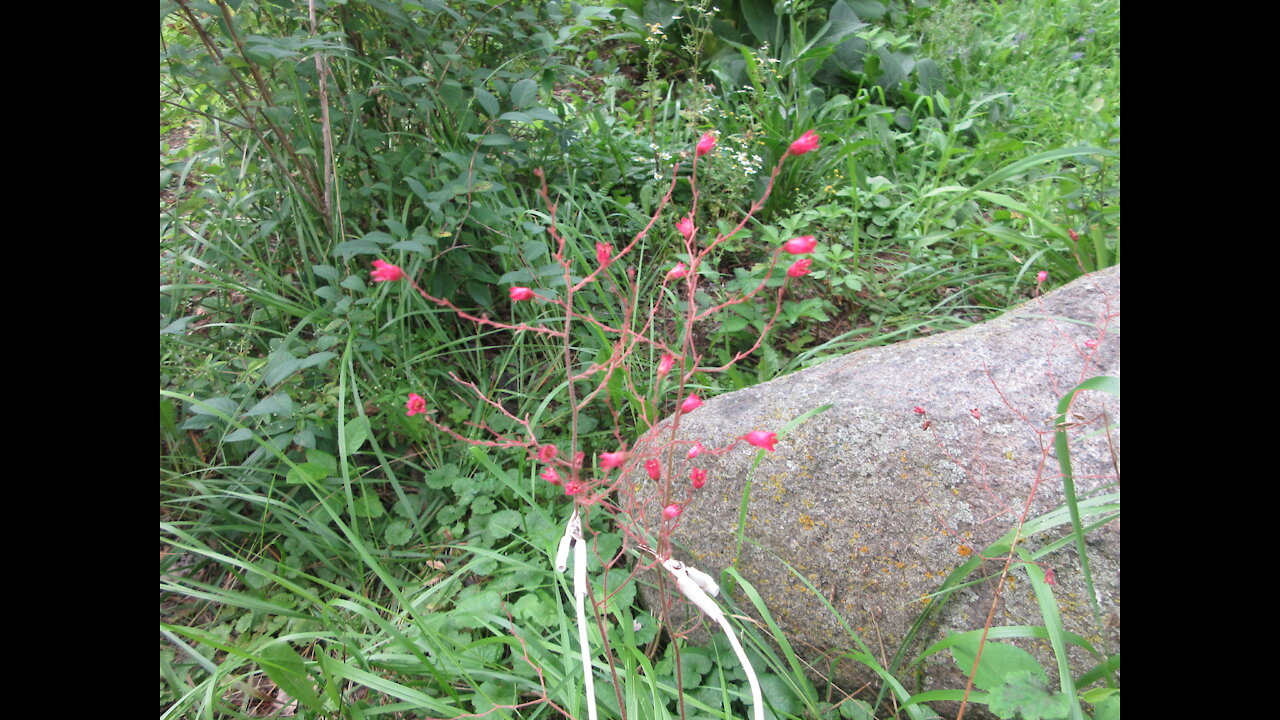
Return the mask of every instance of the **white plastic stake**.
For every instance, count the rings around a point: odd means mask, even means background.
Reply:
[[[755,720],[763,720],[763,700],[758,678],[753,668],[723,611],[710,596],[718,594],[720,588],[707,574],[672,558],[664,561],[663,566],[674,575],[677,586],[688,599],[722,627],[747,674],[751,689],[753,706],[753,716]]]
[[[580,653],[582,660],[585,692],[588,708],[589,720],[597,720],[597,710],[594,689],[594,680],[589,652],[588,629],[585,611],[585,601],[588,593],[586,574],[587,559],[585,542],[578,511],[576,507],[566,526],[566,530],[560,541],[556,558],[556,568],[560,573],[566,570],[569,551],[573,549],[574,561],[574,569],[573,574],[576,618],[579,632]]]

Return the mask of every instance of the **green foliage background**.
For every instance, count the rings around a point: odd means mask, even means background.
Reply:
[[[430,292],[477,314],[529,321],[505,296],[513,283],[557,291],[535,169],[544,170],[562,230],[585,259],[597,241],[618,243],[644,225],[670,181],[671,166],[708,130],[720,139],[702,182],[704,225],[736,223],[789,143],[810,128],[822,135],[822,150],[788,163],[764,211],[704,272],[708,304],[761,282],[770,249],[798,234],[819,236],[812,272],[796,288],[758,352],[728,373],[707,379],[706,396],[746,387],[837,354],[972,324],[1032,295],[1038,270],[1049,271],[1047,289],[1119,261],[1119,1],[993,3],[856,0],[578,3],[464,0],[160,2],[160,301],[161,717],[262,717],[293,702],[304,717],[532,716],[585,713],[565,587],[547,559],[561,533],[563,502],[520,456],[459,445],[403,413],[405,396],[418,391],[453,426],[496,420],[448,378],[451,371],[553,435],[567,428],[560,349],[536,338],[483,329],[369,276],[370,261],[381,257],[404,268]],[[684,648],[677,693],[672,651],[631,585],[611,598],[603,625],[627,687],[600,693],[603,713],[638,717],[678,714],[721,716],[745,708],[744,676],[725,644]],[[889,706],[819,688],[754,630],[747,630],[777,717],[869,717]],[[1046,692],[1034,671],[1012,666],[991,709],[1020,707],[1016,688],[1047,718],[1060,706],[1118,717],[1118,691],[1078,701]],[[721,312],[703,340],[712,359],[723,363],[754,342],[772,309],[745,304]],[[679,259],[672,226],[647,238],[636,267],[641,277],[658,276]],[[580,417],[588,453],[612,436],[612,417]],[[607,358],[609,343],[587,331],[572,340],[587,357]],[[610,295],[587,298],[597,318],[618,320]],[[622,542],[604,532],[593,541],[595,566]]]

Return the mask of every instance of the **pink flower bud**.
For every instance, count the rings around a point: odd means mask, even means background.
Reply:
[[[612,253],[612,247],[608,243],[602,242],[597,242],[595,246],[597,259],[600,265],[603,266],[609,264]]]
[[[700,441],[694,443],[694,446],[688,451],[687,458],[691,460],[697,457],[705,451],[705,448]]]
[[[664,377],[670,372],[676,359],[670,354],[664,354],[660,359],[657,368],[657,373],[659,378]]]
[[[565,494],[570,496],[578,494],[585,490],[585,485],[581,482],[577,480],[571,480],[564,484]]]
[[[979,409],[975,408],[969,410],[972,417],[977,420],[981,420],[981,414]]]
[[[692,394],[683,401],[681,405],[681,409],[683,413],[689,413],[701,406],[703,402],[696,394]]]
[[[1054,571],[1052,567],[1047,567],[1044,572],[1044,577],[1046,584],[1051,585],[1056,585],[1056,579]]]
[[[406,415],[411,417],[416,414],[426,414],[427,410],[425,399],[421,396],[414,393],[410,393],[406,405],[407,411]]]
[[[683,509],[677,504],[673,503],[665,507],[663,511],[663,516],[667,519],[673,519],[679,516]]]
[[[705,469],[693,468],[690,476],[692,484],[695,489],[699,489],[703,487],[707,480],[707,472]]]
[[[690,240],[696,231],[692,218],[688,216],[684,216],[677,224],[677,229],[686,240],[686,241]]]
[[[1084,345],[1090,349],[1097,349],[1099,342],[1095,339],[1089,339],[1084,341]]]
[[[659,461],[656,459],[649,459],[644,463],[644,467],[651,480],[658,480],[661,476],[661,469]]]
[[[771,452],[775,450],[775,446],[778,441],[777,434],[773,432],[759,431],[753,431],[746,434],[744,437],[749,444],[759,447]]]
[[[552,484],[557,485],[561,484],[561,478],[558,472],[552,467],[548,467],[539,475],[545,480]]]
[[[678,262],[666,275],[667,279],[676,279],[685,277],[688,273],[687,266],[682,262]]]
[[[792,143],[788,150],[788,154],[799,156],[819,148],[819,136],[812,130],[808,130],[799,138]]]
[[[581,468],[583,464],[585,457],[585,453],[581,451],[575,453],[573,461],[573,466],[576,468]]]
[[[612,453],[600,453],[600,466],[605,469],[609,469],[621,466],[626,461],[626,455],[625,451],[619,451]]]
[[[1048,275],[1047,271],[1042,270],[1037,273],[1036,279],[1038,284],[1042,284],[1048,279]]]
[[[710,133],[705,133],[700,139],[696,147],[696,154],[699,158],[704,155],[714,148],[717,141],[714,135]]]
[[[787,273],[788,277],[797,278],[808,274],[810,266],[813,261],[809,258],[803,258],[798,260],[788,269]]]
[[[537,459],[543,463],[548,463],[557,455],[557,446],[548,444],[540,447],[537,453]]]
[[[808,253],[814,250],[817,244],[817,241],[814,236],[800,236],[787,241],[784,245],[784,250],[790,254],[797,255]]]
[[[385,262],[381,260],[376,260],[372,262],[374,269],[371,274],[372,278],[375,282],[384,282],[401,280],[407,277],[405,272],[397,266]]]
[[[530,300],[535,297],[533,290],[527,287],[522,287],[516,286],[509,289],[510,297],[512,301],[521,301]]]
[[[920,406],[914,406],[913,411],[917,414],[922,415],[926,414],[925,409]]]

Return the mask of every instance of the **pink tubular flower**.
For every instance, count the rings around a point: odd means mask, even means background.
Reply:
[[[580,493],[585,489],[585,485],[581,482],[577,480],[571,480],[564,484],[565,495],[576,495]]]
[[[699,489],[703,487],[707,480],[707,472],[705,469],[693,468],[690,476],[692,484],[695,489]]]
[[[696,147],[696,154],[699,158],[712,150],[716,144],[716,137],[710,133],[705,133],[700,139]]]
[[[788,277],[797,278],[808,274],[812,260],[809,258],[803,258],[798,260],[788,269],[787,273]]]
[[[372,262],[374,269],[371,274],[372,278],[375,282],[383,282],[398,281],[407,277],[406,273],[399,267],[385,262],[381,260],[376,260]]]
[[[669,373],[673,366],[675,361],[675,357],[669,354],[664,354],[659,361],[657,368],[657,373],[659,378],[664,377]]]
[[[644,463],[644,467],[649,477],[653,480],[658,480],[661,476],[661,470],[659,461],[656,459],[649,459]]]
[[[1048,279],[1048,275],[1047,271],[1042,270],[1037,273],[1036,279],[1038,284],[1042,284]]]
[[[539,475],[545,480],[552,484],[557,485],[561,484],[561,478],[558,472],[552,467],[548,467]]]
[[[705,451],[705,448],[700,441],[697,441],[692,448],[688,451],[687,458],[691,460],[697,457]]]
[[[407,411],[406,415],[411,417],[416,414],[426,414],[427,410],[425,399],[421,396],[415,393],[410,393],[406,405]]]
[[[681,409],[683,413],[689,413],[701,406],[704,402],[695,394],[691,394],[681,403]]]
[[[1097,349],[1099,342],[1095,339],[1089,339],[1084,341],[1084,345],[1090,349]]]
[[[610,261],[612,253],[612,247],[608,243],[602,242],[597,242],[595,246],[597,259],[601,266],[607,265]]]
[[[773,432],[759,431],[753,431],[746,434],[744,438],[749,444],[759,447],[771,452],[775,451],[775,446],[778,441],[777,434]]]
[[[926,414],[925,409],[920,406],[914,406],[913,411],[917,414],[922,415]]]
[[[521,301],[530,300],[535,297],[534,292],[531,288],[518,286],[510,288],[509,293],[512,301]]]
[[[679,516],[683,509],[677,504],[674,503],[667,506],[663,509],[663,516],[667,519],[673,519]]]
[[[813,251],[817,244],[817,239],[813,236],[800,236],[787,241],[784,245],[784,250],[789,253],[795,255],[805,254]]]
[[[688,269],[684,262],[679,262],[670,270],[669,270],[666,276],[667,279],[676,279],[685,277],[688,273]]]
[[[537,452],[537,459],[543,463],[548,463],[557,455],[557,446],[548,444],[540,447]]]
[[[677,229],[686,240],[686,241],[690,240],[696,231],[692,218],[689,216],[684,216],[677,224]]]
[[[788,150],[788,154],[799,156],[819,148],[819,137],[813,130],[809,130],[791,144]]]
[[[609,469],[621,466],[626,461],[626,454],[624,450],[612,453],[600,453],[600,466],[605,469]]]

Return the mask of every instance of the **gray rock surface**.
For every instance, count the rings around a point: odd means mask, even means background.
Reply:
[[[1019,516],[1034,518],[1062,504],[1063,487],[1053,446],[1053,416],[1059,399],[1087,377],[1120,374],[1119,266],[1084,277],[975,327],[848,354],[755,387],[716,397],[682,419],[677,440],[722,448],[751,430],[780,431],[789,421],[827,403],[832,407],[789,431],[750,473],[757,449],[744,444],[725,454],[685,461],[686,444],[676,446],[683,498],[691,465],[707,469],[709,479],[680,518],[674,536],[678,556],[716,577],[733,562],[759,592],[793,645],[819,669],[829,666],[820,657],[856,646],[831,613],[786,567],[786,563],[818,587],[886,667],[948,573],[1015,527]],[[1064,625],[1106,654],[1119,652],[1119,519],[1088,534],[1089,557],[1104,621],[1095,621],[1072,543],[1039,559],[1053,569]],[[907,658],[952,632],[982,629],[990,611],[993,626],[1044,625],[1025,567],[1014,564],[996,601],[996,583],[1004,564],[1002,557],[985,561],[970,580],[993,576],[957,591],[940,604],[911,646]],[[1068,429],[1079,495],[1106,488],[1118,494],[1119,401],[1110,395],[1080,392],[1071,411],[1092,422]],[[965,687],[965,678],[945,651],[899,677],[913,691]],[[838,664],[834,678],[849,691],[878,680],[861,664],[846,660]],[[1047,641],[1016,641],[1041,659],[1055,689],[1057,673]],[[1034,551],[1069,533],[1069,523],[1029,537],[1021,547]],[[1098,663],[1089,653],[1073,648],[1070,658],[1075,676]],[[750,484],[743,543],[739,552],[737,520],[749,477]],[[1101,433],[1103,410],[1115,428]],[[740,592],[734,597],[743,609],[752,605]]]

